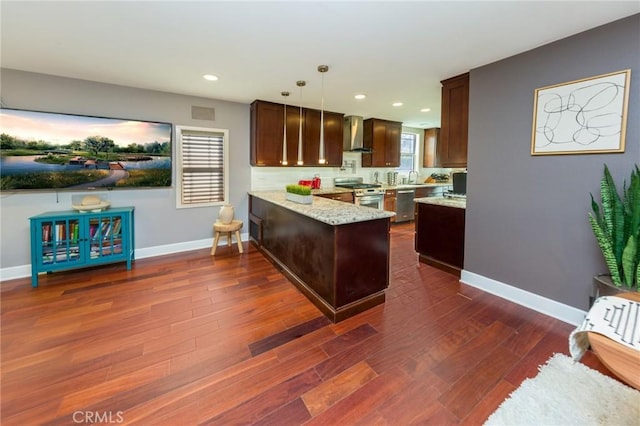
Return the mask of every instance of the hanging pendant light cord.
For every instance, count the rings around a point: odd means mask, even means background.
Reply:
[[[283,143],[282,156],[281,165],[288,165],[287,150],[287,104],[286,100],[289,95],[289,92],[281,92],[281,95],[285,98],[284,107],[284,116],[283,139]]]
[[[324,75],[328,70],[328,66],[324,65],[318,66],[318,71],[322,74],[321,85],[321,116],[320,129],[319,152],[319,157],[318,164],[325,164],[326,162],[325,156],[324,139]]]
[[[300,106],[299,123],[298,152],[298,156],[297,165],[303,165],[303,149],[302,126],[303,119],[302,112],[302,87],[306,86],[306,81],[297,81],[296,85],[297,84],[300,88]]]

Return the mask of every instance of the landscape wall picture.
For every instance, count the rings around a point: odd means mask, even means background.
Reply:
[[[163,187],[171,187],[171,145],[172,125],[168,123],[97,117],[2,108],[0,112],[0,191],[52,190],[121,189]]]

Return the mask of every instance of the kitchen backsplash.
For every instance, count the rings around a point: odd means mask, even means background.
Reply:
[[[251,189],[255,191],[284,189],[287,184],[295,183],[304,179],[310,179],[317,175],[321,176],[322,188],[328,188],[333,187],[333,178],[338,177],[363,177],[366,182],[375,182],[375,172],[378,172],[378,178],[380,182],[386,183],[386,173],[396,169],[390,168],[362,168],[361,163],[361,153],[343,152],[343,166],[339,168],[317,167],[252,167]],[[418,182],[422,182],[433,173],[448,173],[453,169],[441,168],[420,168],[418,172]],[[408,178],[408,172],[399,172],[398,183],[402,182],[402,178]]]

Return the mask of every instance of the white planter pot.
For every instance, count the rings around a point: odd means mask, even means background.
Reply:
[[[302,195],[286,192],[286,198],[287,200],[302,204],[312,204],[313,196],[314,195]]]
[[[234,217],[234,209],[232,205],[225,205],[221,207],[219,214],[218,221],[223,224],[230,224],[232,221]]]

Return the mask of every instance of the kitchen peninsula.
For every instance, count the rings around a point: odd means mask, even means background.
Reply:
[[[415,249],[419,255],[419,261],[460,277],[464,259],[465,215],[466,211],[466,199],[439,197],[415,198]]]
[[[249,193],[249,232],[251,242],[268,258],[279,267],[288,279],[295,285],[333,322],[338,322],[384,302],[389,280],[390,219],[395,213],[355,205],[314,195],[312,204],[300,204],[286,200],[284,191],[255,191]]]

